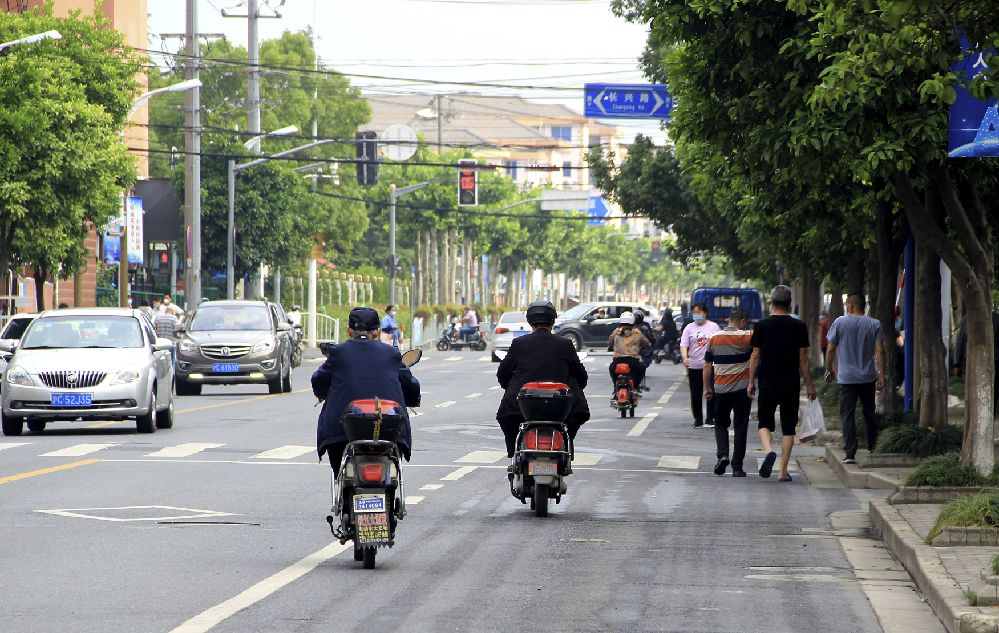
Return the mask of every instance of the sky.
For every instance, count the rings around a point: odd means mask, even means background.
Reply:
[[[629,24],[611,14],[607,0],[289,0],[278,8],[279,0],[271,0],[270,7],[261,3],[263,15],[282,14],[280,19],[260,19],[259,26],[260,40],[280,37],[283,31],[300,31],[315,23],[319,56],[326,65],[348,75],[374,75],[382,78],[351,77],[352,83],[366,93],[409,92],[444,93],[461,91],[514,95],[533,100],[562,103],[581,113],[584,83],[646,83],[636,60],[643,50],[647,31],[644,25]],[[223,17],[221,11],[245,16],[247,9],[235,0],[199,0],[199,32],[223,34],[234,44],[247,45],[247,19]],[[178,53],[183,43],[178,39],[159,40],[158,34],[185,32],[185,2],[149,3],[149,31],[153,38],[150,48]],[[640,132],[662,142],[667,138],[656,120],[614,120],[629,139]],[[506,88],[437,84],[441,81],[503,84]]]

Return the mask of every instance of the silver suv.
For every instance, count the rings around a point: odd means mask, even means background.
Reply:
[[[178,331],[176,385],[178,395],[200,395],[203,384],[267,384],[271,394],[292,392],[291,376],[292,326],[280,319],[278,306],[267,301],[209,301],[199,305]]]

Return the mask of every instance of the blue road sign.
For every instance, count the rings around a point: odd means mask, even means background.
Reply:
[[[955,87],[957,95],[955,102],[951,105],[950,115],[948,153],[949,157],[999,157],[999,114],[996,97],[985,101],[979,100],[972,96],[963,85],[959,84]],[[969,81],[987,68],[986,61],[987,52],[973,51],[954,64],[952,71],[963,72]],[[962,39],[962,46],[967,50],[968,44]]]
[[[659,119],[670,119],[673,105],[673,99],[665,85],[599,84],[585,84],[585,97],[584,116],[598,118],[644,119],[650,118]]]
[[[611,214],[611,210],[607,203],[602,196],[590,196],[588,215],[594,219],[589,220],[587,224],[592,225],[602,226],[606,224],[606,220],[598,219],[607,217]]]

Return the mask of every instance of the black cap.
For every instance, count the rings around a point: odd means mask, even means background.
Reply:
[[[358,307],[351,310],[349,314],[348,323],[349,327],[356,331],[365,331],[379,329],[380,321],[378,314],[374,309],[366,307]]]

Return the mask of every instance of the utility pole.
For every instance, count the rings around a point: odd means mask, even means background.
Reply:
[[[258,0],[247,0],[248,18],[248,122],[248,130],[251,136],[261,134],[260,113],[259,57],[258,25],[257,21],[259,17]],[[257,153],[261,152],[258,145]]]
[[[390,289],[389,303],[395,306],[396,300],[396,241],[395,237],[396,231],[396,202],[399,197],[416,191],[430,185],[429,181],[397,189],[395,184],[390,185],[390,248],[389,269]]]
[[[187,309],[190,310],[201,301],[201,179],[200,88],[194,88],[186,91],[185,102],[185,199],[186,255],[184,296]],[[186,80],[199,79],[199,49],[197,0],[187,0],[186,49],[187,60]]]

